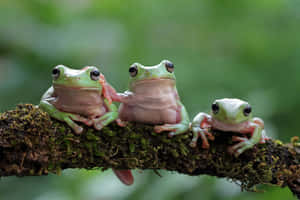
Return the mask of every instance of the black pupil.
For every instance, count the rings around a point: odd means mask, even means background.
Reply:
[[[174,67],[173,63],[168,63],[170,62],[166,63],[166,66],[169,68],[174,68]]]
[[[137,71],[138,70],[134,67],[131,67],[129,70],[130,73],[133,73]]]
[[[244,113],[247,115],[249,115],[251,112],[251,107],[248,107],[244,109]]]
[[[219,106],[215,103],[213,104],[212,105],[212,110],[215,114],[216,113],[219,111]]]
[[[55,68],[54,70],[53,68],[52,74],[55,75],[59,74],[59,70]]]
[[[99,77],[100,73],[99,71],[94,71],[93,70],[92,75],[97,77],[98,75]]]

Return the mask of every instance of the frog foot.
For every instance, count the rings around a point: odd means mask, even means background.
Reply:
[[[168,137],[172,137],[176,135],[184,133],[189,127],[188,125],[186,126],[182,124],[164,124],[166,125],[162,125],[156,126],[155,125],[154,130],[156,133],[160,133],[165,131],[169,131]]]
[[[81,122],[89,126],[91,126],[93,122],[90,120],[79,115],[73,114],[65,113],[63,117],[63,120],[73,129],[76,134],[81,134],[83,132],[83,128],[74,122],[75,121]]]
[[[267,136],[266,135],[266,134],[264,130],[262,132],[262,136],[259,143],[262,144],[267,143],[265,142],[271,139]]]
[[[236,141],[240,142],[238,144],[234,145],[228,149],[229,153],[234,154],[235,157],[237,157],[241,154],[246,150],[253,147],[254,145],[248,138],[244,137],[233,136],[232,139],[232,141],[236,142]]]
[[[117,120],[116,118],[116,124],[117,122],[118,126],[122,127],[126,127],[128,123],[124,121],[122,121],[122,120],[118,118]]]
[[[197,147],[197,142],[199,137],[201,137],[202,141],[202,148],[205,149],[209,149],[210,146],[208,142],[207,137],[209,140],[213,140],[216,138],[212,135],[213,134],[209,132],[208,129],[203,129],[199,127],[195,127],[197,128],[193,128],[193,137],[191,143],[190,141],[190,146],[194,148]]]
[[[104,126],[104,120],[101,118],[97,118],[93,119],[93,125],[96,130],[100,131]]]
[[[119,170],[113,169],[113,171],[115,174],[123,184],[128,185],[128,186],[133,184],[134,180],[134,178],[130,170]]]

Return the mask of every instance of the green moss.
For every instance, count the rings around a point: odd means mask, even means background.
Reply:
[[[50,118],[48,114],[29,104],[19,105],[15,110],[0,114],[0,131],[6,134],[0,134],[0,146],[3,150],[2,161],[6,166],[0,166],[0,176],[13,175],[21,176],[28,175],[38,175],[52,173],[60,174],[62,169],[69,168],[83,168],[90,169],[101,166],[103,170],[110,168],[127,169],[164,169],[190,175],[206,174],[228,178],[241,185],[243,190],[255,190],[254,185],[266,183],[285,186],[295,179],[295,177],[300,177],[300,172],[299,168],[300,160],[298,145],[298,138],[292,138],[292,144],[286,145],[279,140],[269,141],[263,145],[258,145],[254,148],[243,153],[238,159],[227,153],[228,146],[233,144],[231,138],[232,134],[215,132],[216,141],[210,141],[210,150],[202,150],[200,141],[197,148],[191,148],[189,144],[192,137],[191,133],[181,135],[169,138],[166,133],[157,134],[153,132],[153,127],[134,123],[130,123],[124,129],[113,123],[99,131],[89,127],[85,127],[85,132],[79,135],[74,134],[66,124]],[[5,152],[13,152],[13,154]]]
[[[129,149],[131,153],[134,153],[135,151],[135,144],[134,143],[130,143],[129,145]]]

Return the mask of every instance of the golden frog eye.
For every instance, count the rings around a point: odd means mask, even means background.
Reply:
[[[100,76],[100,72],[98,70],[94,70],[90,72],[90,76],[92,80],[96,81],[99,80]]]
[[[219,112],[219,108],[220,109],[218,104],[217,103],[213,103],[212,106],[212,111],[215,115],[216,114]]]
[[[137,75],[138,71],[137,65],[135,64],[134,64],[129,68],[129,72],[131,77],[135,77]]]
[[[53,79],[57,80],[56,79],[60,76],[60,70],[59,69],[55,67],[52,71],[52,75]]]
[[[168,61],[165,63],[165,66],[168,72],[173,73],[174,71],[174,64],[172,62]]]

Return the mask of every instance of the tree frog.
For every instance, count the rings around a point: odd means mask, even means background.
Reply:
[[[75,123],[75,121],[84,123],[89,126],[93,125],[95,129],[100,130],[105,126],[118,119],[118,112],[116,107],[111,101],[121,101],[115,90],[106,82],[104,77],[96,67],[90,66],[84,68],[80,70],[72,69],[62,65],[60,65],[55,67],[52,71],[53,84],[43,96],[39,106],[43,110],[49,113],[51,117],[52,117],[65,122],[78,134],[82,133],[83,129],[82,127]]]
[[[174,67],[173,63],[167,60],[163,60],[158,65],[152,66],[144,66],[138,63],[134,63],[129,69],[130,78],[129,85],[129,90],[124,93],[122,98],[122,102],[119,109],[119,116],[122,121],[129,121],[156,125],[154,129],[156,133],[160,133],[164,131],[169,131],[169,136],[171,137],[175,135],[185,133],[189,128],[189,122],[190,122],[188,114],[184,106],[180,100],[176,87],[176,80],[174,72]]]
[[[96,130],[101,130],[103,127],[116,120],[119,125],[124,126],[119,119],[118,121],[118,111],[116,107],[111,101],[116,101],[120,102],[121,98],[116,92],[113,87],[106,82],[104,75],[100,73],[96,67],[92,66],[85,67],[80,70],[71,69],[63,65],[59,65],[52,70],[53,84],[43,96],[39,106],[43,110],[50,114],[50,116],[66,123],[78,134],[82,133],[83,129],[82,127],[75,123],[75,121],[81,122],[89,126],[93,125]],[[118,170],[112,169],[117,176],[124,184],[129,185],[133,184],[133,177],[130,170]]]
[[[246,150],[253,147],[256,143],[264,143],[268,139],[265,134],[264,127],[264,122],[259,118],[252,118],[252,111],[251,107],[249,103],[238,99],[232,99],[227,98],[223,99],[215,100],[212,106],[212,110],[211,115],[204,113],[200,113],[194,118],[191,126],[193,133],[193,139],[189,146],[196,147],[198,138],[200,136],[202,140],[202,148],[209,149],[209,144],[206,135],[209,139],[214,140],[214,137],[210,131],[211,130],[218,130],[228,132],[234,132],[243,134],[245,136],[232,136],[232,140],[238,143],[229,148],[229,152],[233,154],[237,157],[241,154]],[[251,135],[248,138],[246,134]]]

